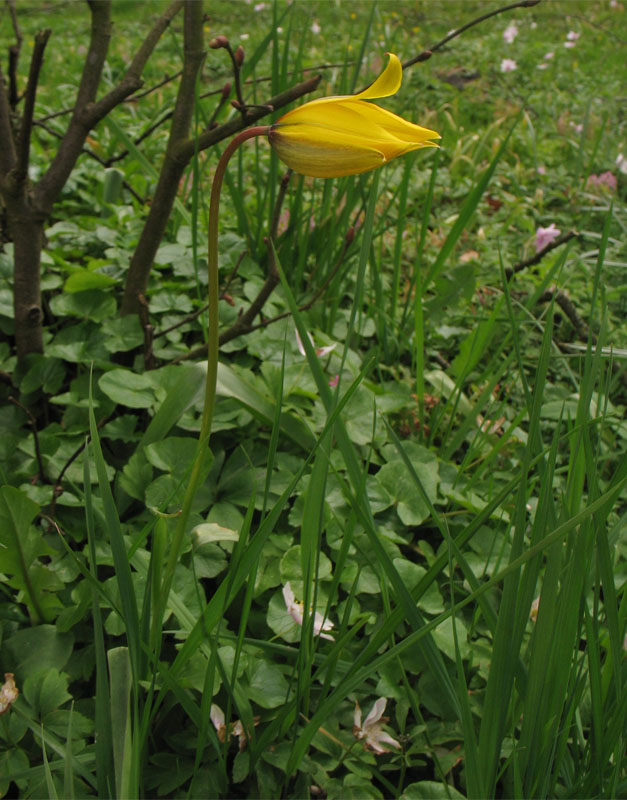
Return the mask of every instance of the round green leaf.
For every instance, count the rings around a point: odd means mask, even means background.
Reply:
[[[102,392],[115,402],[133,408],[150,408],[155,402],[155,396],[150,381],[146,376],[123,369],[114,369],[103,374],[99,380],[99,386]]]

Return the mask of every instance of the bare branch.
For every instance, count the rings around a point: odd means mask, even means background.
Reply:
[[[3,74],[0,67],[0,140],[3,144],[0,148],[0,174],[4,177],[15,167],[16,161],[16,156],[11,123],[11,111],[8,98]]]
[[[323,296],[333,279],[337,274],[345,258],[349,248],[354,240],[355,232],[354,226],[351,226],[346,234],[341,252],[335,264],[325,280],[312,296],[309,300],[299,306],[299,311],[305,311],[310,309]],[[274,317],[266,319],[256,325],[251,325],[245,333],[250,333],[254,331],[265,327],[287,317],[291,316],[291,311],[286,311]]]
[[[24,98],[24,108],[17,147],[17,163],[15,173],[15,180],[20,183],[26,179],[28,170],[30,149],[30,144],[37,87],[45,49],[46,45],[51,34],[51,30],[47,29],[36,33],[34,41],[34,46],[31,61],[28,80]]]
[[[172,75],[166,74],[162,80],[141,92],[134,93],[133,95],[126,99],[126,102],[136,102],[140,99],[152,93],[167,84],[178,78],[183,74],[181,69]]]
[[[180,70],[172,75],[166,74],[162,80],[142,91],[134,93],[124,99],[124,102],[130,103],[134,103],[165,85],[177,79],[182,75],[182,70]],[[303,75],[307,73],[328,69],[334,69],[354,65],[355,61],[347,61],[342,63],[326,63],[288,72],[285,77],[297,75]],[[39,119],[38,122],[45,122],[51,119],[70,114],[74,108],[66,108],[59,111],[51,113]],[[264,77],[250,78],[244,82],[245,86],[253,85],[263,83],[268,83],[272,80],[272,76],[262,76]],[[199,95],[200,99],[219,94],[224,90],[218,89],[209,91]],[[219,74],[216,79],[220,78]]]
[[[196,80],[204,58],[202,21],[203,17],[202,3],[186,0],[184,23],[184,58],[183,69],[171,122],[169,138],[150,210],[130,263],[121,310],[123,314],[140,312],[140,296],[145,294],[151,267],[171,211],[180,179],[187,163],[176,157],[180,143],[188,140],[194,108]]]
[[[7,4],[11,18],[16,40],[16,44],[9,47],[9,102],[12,109],[15,109],[19,101],[18,83],[17,79],[19,59],[23,37],[20,30],[17,16],[15,0],[7,0]]]
[[[258,294],[247,309],[242,313],[231,327],[220,335],[219,340],[220,345],[229,341],[248,331],[253,321],[261,311],[270,295],[279,282],[279,275],[274,256],[274,249],[271,245],[268,249],[268,270],[266,279]],[[281,212],[291,175],[291,169],[282,178],[274,207],[270,231],[266,242],[271,242],[276,239]]]
[[[589,327],[579,314],[573,302],[567,294],[562,290],[555,287],[545,291],[540,297],[538,302],[549,302],[554,298],[556,304],[560,307],[573,326],[580,340],[586,342],[590,334],[593,344],[597,341],[596,336],[589,331]]]
[[[242,130],[268,114],[270,109],[277,110],[292,102],[302,96],[316,89],[321,79],[321,75],[317,75],[290,88],[269,100],[267,104],[263,106],[248,107],[244,118],[236,117],[220,126],[209,131],[202,133],[196,142],[192,139],[183,142],[177,147],[176,158],[187,165],[196,150],[204,150]]]
[[[66,472],[79,455],[83,452],[88,442],[91,442],[91,435],[89,432],[86,437],[69,458],[64,465],[55,481],[54,486],[52,499],[50,505],[50,515],[54,516],[58,497],[62,494],[64,490],[62,484]],[[112,414],[104,417],[97,423],[97,430],[101,430],[104,426],[107,423],[115,416]]]
[[[12,24],[18,47],[20,47],[23,40],[23,37],[20,30],[18,22],[16,7],[16,0],[7,0],[7,4],[11,18]]]
[[[112,25],[110,20],[111,6],[110,0],[88,0],[91,17],[91,27],[90,42],[83,69],[71,120],[57,152],[49,168],[35,188],[36,204],[45,213],[49,213],[62,188],[73,169],[89,129],[83,123],[81,118],[84,110],[95,99],[110,41]]]
[[[508,279],[519,272],[540,262],[549,252],[567,242],[574,237],[580,235],[575,231],[571,230],[556,239],[532,257],[520,262],[512,268],[507,268],[505,272]]]
[[[134,58],[128,70],[118,85],[99,101],[95,100],[111,35],[110,0],[88,0],[92,18],[90,46],[86,57],[72,117],[52,164],[35,188],[37,204],[44,213],[49,213],[54,203],[71,172],[81,151],[88,131],[114,107],[142,85],[140,73],[160,37],[182,5],[182,0],[175,0],[156,21]]]
[[[138,298],[140,294],[145,294],[155,254],[165,231],[181,176],[194,154],[232,136],[269,112],[269,106],[276,109],[315,89],[319,82],[321,76],[316,76],[270,99],[268,106],[249,108],[244,116],[236,117],[223,125],[202,133],[195,141],[187,131],[182,139],[176,139],[171,135],[151,207],[128,271],[121,314],[138,313]]]
[[[87,147],[83,147],[81,152],[96,161],[104,167],[106,168],[110,166],[109,160],[104,159],[95,152]],[[122,180],[122,185],[134,198],[140,205],[144,205],[146,200],[140,196],[130,184],[126,180]],[[63,138],[62,134],[56,131],[51,127],[40,121],[35,121],[34,125],[42,129],[55,138],[59,140]]]
[[[281,320],[291,316],[291,312],[287,311],[270,318],[264,319],[260,323],[253,324],[254,319],[261,309],[261,307],[255,309],[253,315],[252,306],[228,329],[220,335],[220,344],[227,342],[238,336],[249,334],[256,330],[262,329]],[[341,252],[334,266],[323,283],[316,291],[309,300],[299,306],[299,312],[309,310],[324,294],[333,279],[339,270],[354,239],[356,229],[351,225],[346,234]],[[177,363],[202,357],[206,355],[206,345],[202,345],[174,359],[171,363]],[[206,309],[207,305],[188,318],[193,318]],[[267,281],[260,293],[253,303],[254,306],[266,287]],[[244,319],[245,324],[239,321]],[[267,299],[269,294],[262,299]]]
[[[541,0],[519,0],[519,1],[506,6],[495,9],[480,16],[463,25],[459,28],[454,30],[436,44],[423,51],[415,57],[404,62],[402,67],[406,68],[416,63],[428,60],[434,52],[440,49],[447,43],[461,34],[470,28],[496,15],[518,8],[527,8],[532,7],[538,4]]]
[[[111,0],[87,0],[91,15],[91,27],[89,48],[85,59],[75,105],[73,111],[75,117],[90,103],[95,100],[112,33],[111,12]]]
[[[236,97],[240,106],[245,106],[245,102],[243,98],[241,84],[241,78],[240,74],[241,70],[241,58],[244,57],[239,55],[240,51],[243,55],[243,50],[241,50],[241,45],[236,54],[233,50],[229,42],[227,42],[226,48],[232,63],[235,86]]]
[[[45,470],[38,436],[37,421],[29,409],[13,396],[9,396],[8,400],[23,411],[27,417],[33,433],[35,454],[39,472],[37,477],[45,483],[50,483]]]
[[[129,68],[119,84],[100,100],[89,107],[86,114],[88,123],[91,128],[103,118],[116,106],[143,85],[141,77],[145,65],[162,35],[173,19],[183,6],[184,0],[174,0],[164,13],[157,20],[134,57]]]
[[[20,97],[19,96],[17,77],[20,51],[17,45],[13,45],[9,47],[9,101],[12,109],[16,108],[19,102]]]

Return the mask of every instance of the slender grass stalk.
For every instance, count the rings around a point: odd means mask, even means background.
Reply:
[[[155,624],[159,624],[168,599],[193,503],[198,488],[210,437],[216,391],[218,364],[219,338],[218,226],[220,196],[227,165],[231,157],[243,142],[254,137],[267,134],[270,126],[256,126],[241,132],[232,139],[220,157],[213,180],[210,201],[208,237],[208,350],[204,405],[196,454],[184,498],[181,512],[178,519],[165,568],[161,593],[161,613],[155,614]]]

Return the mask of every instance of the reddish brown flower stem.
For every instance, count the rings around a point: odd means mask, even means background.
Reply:
[[[204,405],[195,459],[188,482],[180,514],[177,519],[177,523],[164,573],[161,595],[161,607],[155,618],[155,625],[161,620],[165,610],[175,571],[179,558],[192,506],[199,484],[204,460],[210,437],[216,391],[219,348],[218,222],[221,191],[224,177],[229,160],[237,149],[244,141],[257,136],[268,135],[270,126],[256,126],[242,131],[231,140],[220,157],[213,180],[210,199],[208,238],[208,313],[207,368]]]

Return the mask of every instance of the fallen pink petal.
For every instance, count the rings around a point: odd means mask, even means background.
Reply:
[[[562,231],[556,227],[554,223],[546,228],[540,227],[536,230],[536,237],[535,241],[536,253],[543,251],[549,245],[558,238]]]
[[[518,27],[514,24],[510,24],[503,33],[503,38],[505,42],[511,44],[519,33]]]
[[[505,73],[515,71],[517,68],[517,64],[515,60],[507,58],[501,61],[500,69],[502,73]]]

